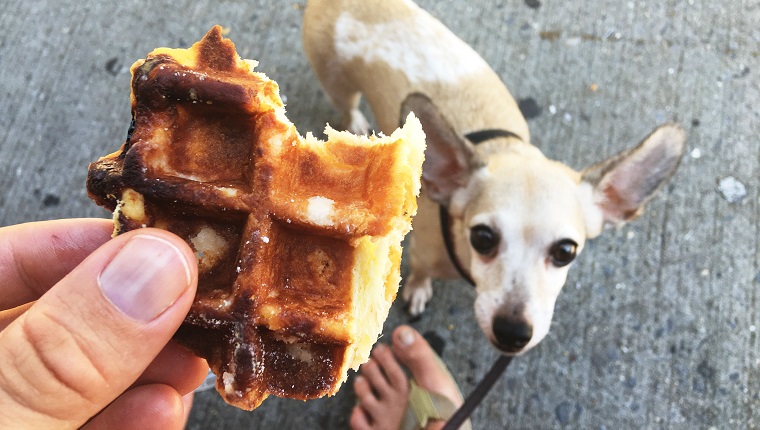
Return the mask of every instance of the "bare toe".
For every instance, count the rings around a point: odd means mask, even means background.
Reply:
[[[356,430],[372,430],[370,422],[366,412],[360,404],[355,406],[350,417],[349,422],[351,429]]]
[[[349,424],[353,430],[398,430],[407,407],[409,390],[408,382],[406,376],[393,355],[392,351],[387,346],[380,344],[372,351],[372,358],[360,368],[360,375],[354,380],[354,388],[358,402],[352,413]]]
[[[366,378],[373,390],[379,398],[387,397],[390,393],[390,385],[378,363],[373,359],[369,359],[371,360],[361,366],[361,375]]]
[[[354,388],[359,404],[368,416],[370,421],[374,421],[374,417],[382,412],[382,406],[379,400],[375,395],[367,378],[362,375],[356,377],[354,384]]]
[[[382,370],[389,389],[397,394],[401,394],[405,396],[408,392],[408,380],[406,375],[391,351],[386,345],[380,344],[372,351],[372,356]]]
[[[373,350],[371,359],[360,368],[360,375],[354,380],[354,387],[358,402],[351,415],[349,424],[353,430],[395,430],[399,428],[407,408],[409,397],[409,382],[401,365],[408,368],[417,384],[428,391],[440,394],[448,398],[457,406],[461,405],[463,400],[454,381],[442,365],[434,351],[421,335],[409,326],[401,326],[394,331],[392,339],[393,345],[392,349],[379,343]],[[429,429],[440,428],[445,424],[441,421],[430,422]]]
[[[428,390],[442,395],[448,398],[458,407],[464,402],[456,384],[448,373],[441,365],[437,356],[430,346],[418,332],[408,326],[400,326],[393,332],[393,353],[403,365],[407,367],[419,386]]]

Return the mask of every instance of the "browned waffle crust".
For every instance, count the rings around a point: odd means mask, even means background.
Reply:
[[[425,139],[417,119],[410,115],[405,126],[389,136],[359,137],[327,128],[328,142],[301,136],[285,116],[276,83],[253,71],[254,62],[239,59],[231,41],[222,38],[218,25],[189,50],[159,48],[132,66],[132,125],[122,149],[89,165],[87,188],[92,200],[114,212],[115,235],[143,227],[156,227],[171,231],[186,240],[198,256],[199,284],[195,303],[175,338],[207,361],[218,377],[217,388],[227,402],[247,410],[257,407],[269,394],[305,400],[336,393],[349,370],[366,361],[398,289],[402,240],[415,213]]]

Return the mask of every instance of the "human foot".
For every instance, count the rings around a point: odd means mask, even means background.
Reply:
[[[370,360],[361,367],[359,376],[355,378],[354,387],[359,401],[350,418],[350,427],[355,430],[398,430],[405,418],[410,392],[410,383],[401,366],[408,368],[414,380],[419,387],[432,393],[438,394],[452,402],[456,408],[464,402],[455,383],[440,362],[437,356],[421,335],[409,326],[399,326],[392,335],[392,349],[380,343],[374,349]],[[425,429],[441,429],[445,423],[440,419],[429,423]]]

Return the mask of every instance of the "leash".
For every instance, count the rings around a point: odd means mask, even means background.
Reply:
[[[511,361],[513,357],[501,355],[496,361],[488,372],[476,387],[474,391],[469,394],[465,401],[446,423],[442,430],[458,430],[464,422],[468,419],[474,410],[480,403],[495,383],[504,372]]]
[[[464,402],[444,425],[443,430],[458,430],[461,426],[471,415],[506,369],[512,360],[511,356],[500,355],[487,373],[465,400]],[[461,263],[455,252],[451,233],[452,225],[451,218],[447,208],[440,204],[439,213],[442,233],[446,250],[450,260],[462,278],[466,280],[471,286],[475,286],[473,279]],[[502,137],[513,137],[522,140],[520,136],[507,130],[499,129],[487,129],[469,133],[464,136],[475,145],[491,139]]]

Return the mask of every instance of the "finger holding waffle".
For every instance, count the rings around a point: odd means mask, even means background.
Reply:
[[[159,48],[132,66],[132,125],[122,149],[89,165],[87,189],[94,201],[114,212],[115,235],[143,227],[156,227],[176,233],[190,245],[199,263],[199,287],[193,307],[175,338],[207,361],[218,377],[217,388],[229,404],[253,410],[270,394],[306,400],[336,393],[348,371],[366,361],[398,289],[402,240],[416,211],[424,149],[424,135],[416,118],[410,114],[404,126],[388,136],[358,136],[326,128],[327,142],[301,136],[286,117],[276,82],[253,70],[257,63],[239,58],[231,41],[222,38],[218,25],[188,50]]]

